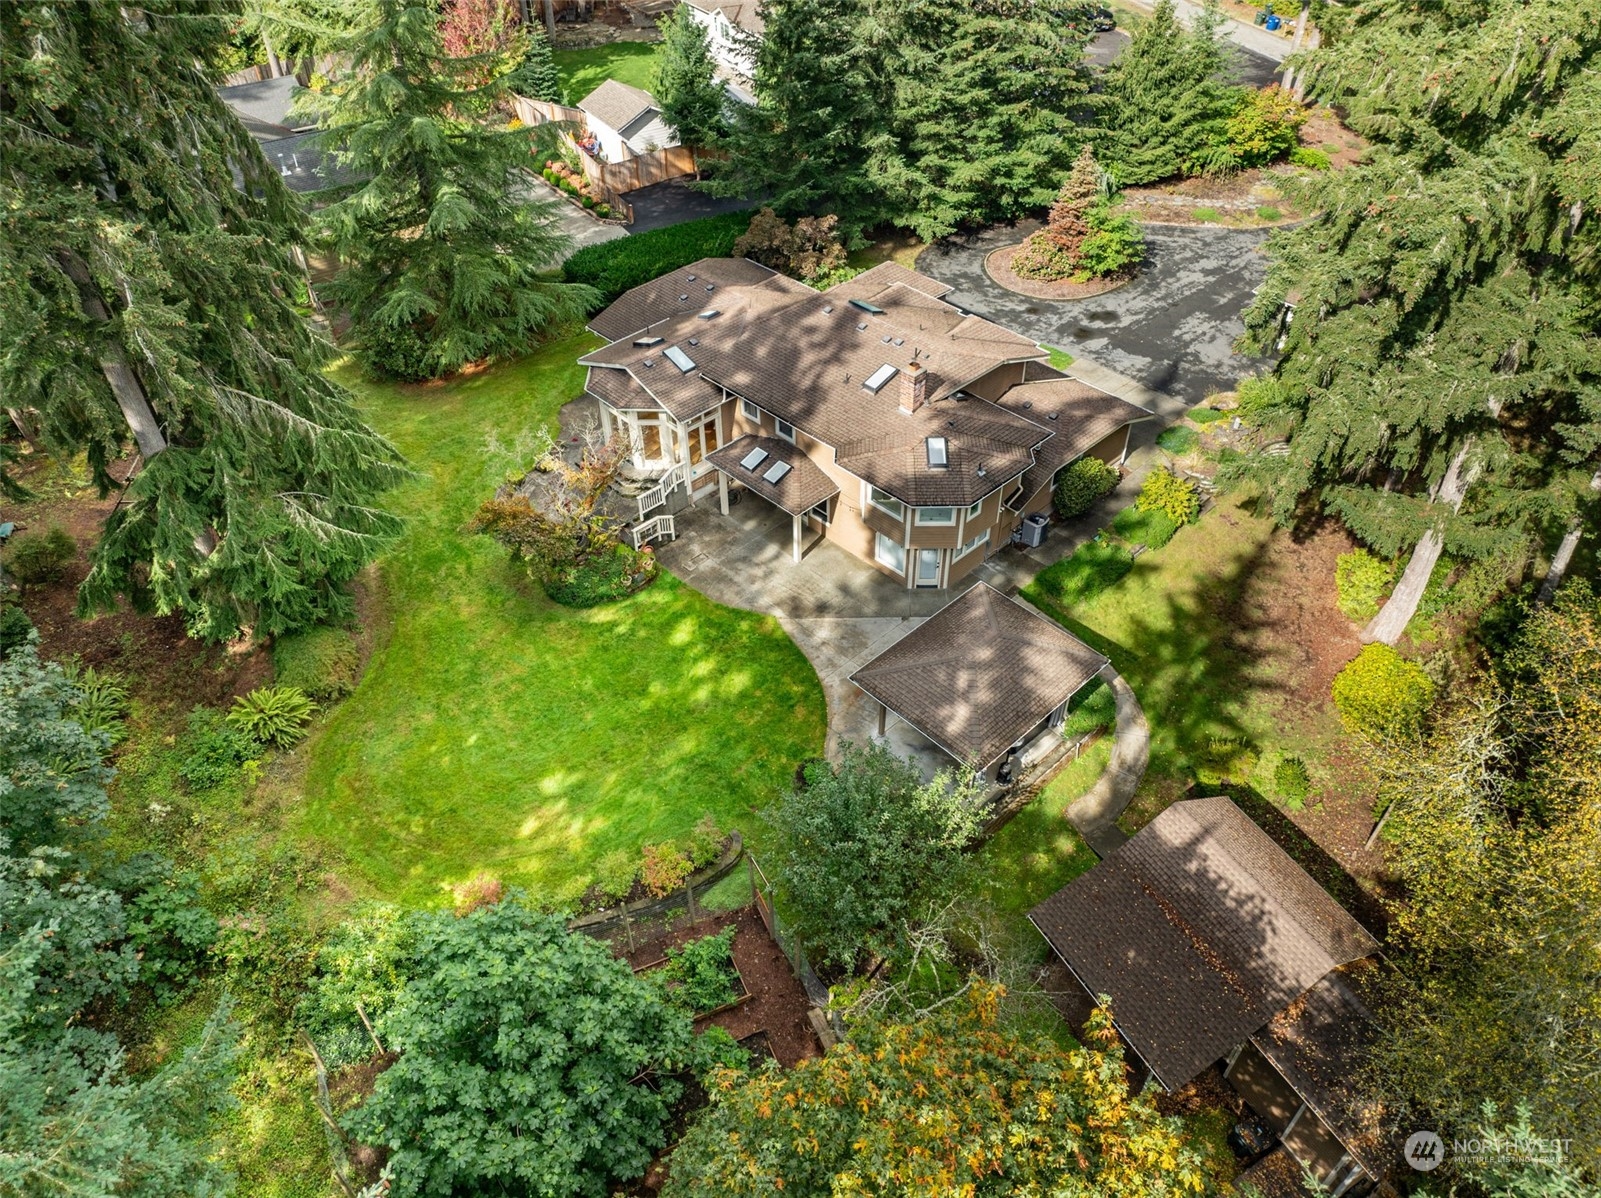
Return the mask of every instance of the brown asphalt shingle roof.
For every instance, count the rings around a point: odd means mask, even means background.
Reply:
[[[595,368],[622,370],[662,409],[685,421],[719,402],[724,387],[834,449],[837,461],[852,473],[913,506],[969,506],[1036,466],[1035,448],[1059,435],[1056,427],[967,393],[962,388],[1007,363],[1036,363],[1047,354],[1030,340],[975,316],[967,315],[935,296],[944,285],[888,262],[823,293],[748,262],[705,259],[625,295],[590,323],[612,343],[580,359],[591,367],[592,393],[624,394],[624,406],[641,408],[640,395]],[[1072,413],[1091,428],[1070,434],[1074,456],[1142,409],[1090,389]],[[926,371],[927,402],[914,414],[900,409],[906,369],[915,358]],[[946,437],[949,461],[944,469],[928,465],[927,438]],[[680,372],[663,353],[675,346],[694,362],[693,370]],[[888,365],[897,373],[875,393],[865,388],[866,380]]]
[[[977,768],[985,768],[1096,675],[1109,660],[1054,623],[983,583],[978,583],[852,675],[850,680],[958,759]]]
[[[782,439],[745,435],[708,455],[706,460],[717,469],[792,515],[804,513],[839,493],[838,487],[802,450]],[[778,462],[786,463],[792,468],[775,484],[762,477]],[[767,455],[751,470],[744,469],[742,460],[755,449],[764,450]]]
[[[1053,480],[1056,472],[1124,425],[1152,418],[1152,413],[1041,363],[1028,363],[1024,382],[1011,388],[996,401],[998,405],[1055,433],[1038,449],[1034,464],[1023,477],[1024,495],[1030,497]]]
[[[1032,910],[1029,918],[1092,994],[1110,994],[1116,1025],[1166,1088],[1177,1090],[1258,1030],[1337,967],[1375,953],[1378,943],[1232,801],[1220,797],[1175,802],[1115,853]]]
[[[721,11],[732,24],[757,38],[763,35],[765,27],[759,4],[754,0],[687,0],[696,8],[709,13]]]
[[[642,116],[659,109],[657,102],[650,93],[612,79],[607,79],[579,102],[578,107],[593,119],[621,133]]]

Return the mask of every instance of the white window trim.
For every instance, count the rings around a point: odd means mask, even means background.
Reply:
[[[938,508],[916,508],[915,523],[920,526],[941,527],[954,527],[957,522],[957,507],[942,507]],[[950,513],[949,519],[942,520],[930,519],[925,519],[925,513],[936,510],[944,510]]]
[[[880,532],[875,534],[875,560],[904,577],[906,570],[906,547]],[[892,548],[898,555],[899,560],[894,560],[894,555],[886,555],[886,547]]]
[[[960,559],[989,542],[992,530],[985,528],[981,533],[960,547],[957,553],[957,558]]]
[[[758,405],[747,399],[741,399],[741,412],[745,418],[760,423],[763,417],[763,411]]]
[[[796,443],[796,430],[794,425],[775,416],[775,431],[778,437],[792,444]],[[783,431],[787,428],[788,432]]]
[[[969,507],[966,511],[966,518],[970,520],[978,518],[980,516],[984,501],[982,499]]]
[[[819,520],[824,526],[832,523],[828,500],[824,500],[809,509],[808,515]]]
[[[896,507],[892,508],[887,506],[875,498],[874,494],[877,489],[870,484],[864,483],[864,497],[865,503],[897,520],[904,521],[905,515],[904,504],[899,500],[883,492]]]

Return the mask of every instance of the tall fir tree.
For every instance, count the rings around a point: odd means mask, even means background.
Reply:
[[[775,211],[788,217],[825,213],[838,215],[842,231],[852,239],[892,214],[874,161],[888,149],[889,91],[884,78],[882,28],[867,20],[868,0],[762,0],[764,34],[756,50],[755,83],[758,103],[738,109],[726,144],[730,157],[710,172],[709,189],[716,195],[764,196]]]
[[[529,98],[549,102],[560,102],[562,98],[559,75],[550,41],[543,28],[534,23],[521,29],[522,46],[521,59],[505,81],[509,90]]]
[[[534,129],[496,124],[496,107],[507,94],[504,62],[486,69],[485,56],[451,58],[442,47],[435,8],[418,0],[379,0],[379,23],[363,36],[353,52],[352,72],[321,111],[325,140],[363,183],[318,214],[319,225],[344,266],[329,290],[350,321],[352,349],[373,373],[412,380],[445,375],[471,362],[526,351],[546,332],[579,322],[595,297],[591,289],[544,278],[571,243],[557,221],[554,202],[535,199],[528,183],[538,144]]]
[[[1331,16],[1331,46],[1310,55],[1302,71],[1310,94],[1342,107],[1351,126],[1375,143],[1360,164],[1328,176],[1310,190],[1320,218],[1272,239],[1269,277],[1246,317],[1249,345],[1283,354],[1266,388],[1270,416],[1292,440],[1289,455],[1259,463],[1280,518],[1291,519],[1309,499],[1341,516],[1357,536],[1386,555],[1412,551],[1401,580],[1365,635],[1393,644],[1413,616],[1443,551],[1479,557],[1563,528],[1587,502],[1601,446],[1601,345],[1595,330],[1601,190],[1601,19],[1579,19],[1555,0],[1490,0],[1464,9],[1369,4]],[[1292,298],[1295,310],[1287,326],[1280,313]]]
[[[717,80],[705,29],[700,23],[689,17],[682,6],[661,21],[662,47],[656,71],[653,93],[660,105],[664,121],[673,128],[681,143],[693,147],[708,147],[716,144],[728,131],[726,108],[730,102],[727,92]]]
[[[228,638],[245,625],[273,635],[349,611],[344,585],[398,527],[372,506],[375,495],[404,476],[394,450],[363,423],[348,393],[322,373],[329,351],[304,320],[305,282],[294,255],[302,219],[299,208],[245,130],[216,96],[206,70],[240,14],[225,0],[154,0],[132,8],[107,1],[64,5],[32,0],[0,6],[0,104],[7,132],[0,191],[0,381],[8,406],[31,410],[43,443],[66,452],[83,450],[103,491],[117,486],[109,468],[133,445],[140,458],[107,522],[80,595],[85,610],[114,604],[119,593],[161,612],[182,612],[193,635]]]
[[[1157,0],[1153,13],[1107,71],[1099,100],[1106,143],[1100,154],[1121,185],[1136,185],[1207,168],[1211,150],[1223,141],[1226,122],[1238,106],[1242,90],[1222,82],[1225,54],[1220,32],[1225,19],[1213,1],[1187,27],[1179,20],[1172,0]]]
[[[911,0],[890,7],[880,18],[887,24],[885,73],[890,89],[891,136],[872,165],[894,209],[893,219],[926,240],[948,235],[962,225],[1011,219],[1052,202],[1056,182],[1069,168],[1083,139],[1081,120],[1089,83],[1084,61],[1086,34],[1027,0],[955,5],[935,0]]]

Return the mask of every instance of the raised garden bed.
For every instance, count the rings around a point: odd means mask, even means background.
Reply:
[[[1066,280],[1050,282],[1023,278],[1012,269],[1013,258],[1022,247],[1020,243],[995,250],[986,257],[985,270],[994,282],[1007,289],[1032,298],[1063,301],[1091,298],[1118,289],[1132,280],[1133,273],[1113,277],[1077,282]]]
[[[669,1000],[689,1008],[696,1023],[742,1006],[752,998],[735,961],[732,946],[738,925],[730,924],[720,932],[666,949],[665,956],[635,968],[635,972],[662,987]]]

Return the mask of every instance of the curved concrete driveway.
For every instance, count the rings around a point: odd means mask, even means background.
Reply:
[[[1212,392],[1226,390],[1263,363],[1236,353],[1232,345],[1244,330],[1241,314],[1265,276],[1266,260],[1261,251],[1266,231],[1146,225],[1147,258],[1135,280],[1122,288],[1088,300],[1040,301],[1009,291],[989,278],[982,263],[992,250],[1017,242],[1040,226],[1032,221],[993,228],[929,248],[918,259],[919,270],[954,287],[950,301],[1039,341],[1089,359],[1158,392],[1165,392],[1194,405]]]

